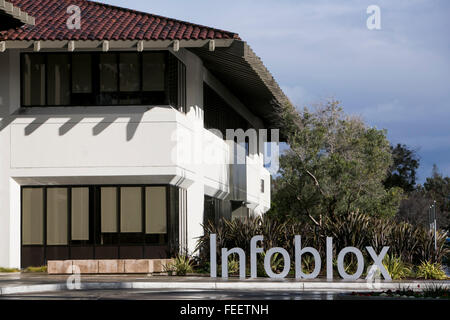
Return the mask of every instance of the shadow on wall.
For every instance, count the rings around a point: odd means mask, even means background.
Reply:
[[[146,107],[139,110],[128,110],[127,114],[121,114],[117,112],[109,111],[112,113],[106,115],[103,109],[100,115],[99,113],[88,115],[68,115],[58,112],[50,114],[42,112],[43,113],[33,113],[28,110],[21,110],[0,120],[0,132],[6,128],[17,118],[34,118],[34,120],[25,127],[25,135],[29,136],[50,119],[61,118],[68,119],[59,129],[59,135],[62,136],[66,134],[84,119],[91,118],[103,118],[94,127],[92,130],[92,134],[96,136],[100,134],[119,118],[129,118],[126,131],[126,140],[128,141],[132,140],[143,117],[144,113],[151,109],[151,107]]]

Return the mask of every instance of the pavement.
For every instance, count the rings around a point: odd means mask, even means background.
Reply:
[[[13,273],[11,274],[0,274],[0,299],[22,298],[75,299],[107,299],[122,298],[141,299],[146,297],[150,299],[211,299],[233,299],[244,296],[248,299],[274,299],[286,297],[290,299],[322,299],[327,298],[334,299],[343,293],[378,291],[404,289],[419,290],[431,286],[444,286],[450,288],[450,280],[436,281],[420,281],[416,280],[404,281],[381,281],[373,283],[364,280],[352,281],[317,279],[311,280],[281,279],[270,279],[264,278],[240,280],[236,278],[225,279],[194,276],[186,277],[177,277],[142,275],[86,275],[76,276],[21,273]]]

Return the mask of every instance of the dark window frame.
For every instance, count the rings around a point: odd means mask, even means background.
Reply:
[[[48,186],[44,185],[28,186],[27,185],[21,186],[21,198],[20,202],[21,214],[20,232],[21,248],[42,248],[45,262],[47,259],[47,254],[48,248],[60,248],[67,249],[70,258],[72,248],[88,247],[92,247],[95,253],[95,248],[110,247],[117,247],[120,255],[120,247],[142,247],[143,251],[150,247],[167,247],[168,251],[176,252],[175,248],[179,243],[174,243],[173,239],[178,239],[179,226],[177,221],[173,221],[171,211],[178,208],[172,208],[178,205],[177,193],[172,198],[172,189],[176,189],[176,187],[162,184],[149,185],[137,184],[124,185],[62,185]],[[67,222],[67,245],[49,245],[47,242],[47,190],[53,188],[67,188],[67,207],[68,213]],[[42,188],[43,192],[43,244],[35,245],[23,244],[23,189]],[[142,206],[141,210],[142,224],[142,232],[134,233],[122,233],[120,229],[120,217],[121,213],[120,206],[120,187],[139,187],[141,191]],[[166,234],[146,234],[145,187],[164,187],[166,199]],[[89,188],[89,240],[72,240],[72,188]],[[114,233],[101,233],[101,227],[100,204],[100,191],[102,187],[112,187],[117,188],[117,209],[118,231]],[[100,240],[102,234],[108,234],[117,239],[116,243],[112,244],[102,244]],[[132,239],[134,235],[138,235],[138,243]],[[125,241],[130,238],[131,236],[131,241]]]
[[[20,104],[22,108],[49,107],[84,107],[107,106],[146,106],[169,105],[175,108],[181,112],[187,113],[186,102],[186,65],[169,51],[165,50],[138,52],[124,51],[96,52],[75,52],[71,53],[63,52],[22,52],[20,58]],[[69,58],[69,76],[70,104],[66,105],[61,104],[57,105],[48,105],[48,79],[49,75],[48,64],[48,58],[53,55],[67,55]],[[45,84],[44,82],[45,101],[45,105],[24,105],[24,78],[25,64],[24,60],[26,55],[37,55],[44,56],[45,64]],[[151,96],[152,92],[143,91],[143,56],[151,53],[163,53],[165,56],[165,67],[164,96],[163,101],[155,103],[144,103],[145,97]],[[134,54],[139,57],[140,69],[139,75],[140,81],[140,92],[133,92],[135,98],[141,99],[139,103],[121,103],[120,101],[122,96],[131,95],[130,93],[120,91],[120,54]],[[100,90],[100,57],[103,55],[116,55],[116,64],[118,73],[117,78],[117,91],[111,94],[116,97],[118,103],[102,103],[101,98],[102,93]],[[92,93],[73,93],[73,55],[91,55],[91,67]],[[169,63],[176,63],[177,76],[173,80],[177,83],[169,83],[171,78],[169,74]],[[85,94],[89,101],[85,104],[75,103],[75,96]],[[175,85],[175,96],[170,92]],[[160,94],[163,91],[154,91]]]

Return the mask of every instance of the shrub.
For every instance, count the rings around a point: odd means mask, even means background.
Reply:
[[[294,257],[294,235],[301,235],[302,247],[312,246],[318,250],[322,257],[326,255],[326,237],[333,237],[334,257],[342,248],[351,246],[359,248],[362,252],[366,261],[372,261],[365,250],[365,246],[372,246],[377,253],[385,246],[390,246],[389,254],[398,258],[404,265],[397,263],[393,260],[393,268],[403,269],[399,276],[407,273],[406,266],[419,264],[423,261],[427,261],[441,263],[446,254],[450,253],[449,248],[445,246],[445,233],[439,232],[437,238],[437,250],[434,249],[434,237],[426,228],[405,223],[397,223],[390,219],[384,219],[360,213],[351,214],[324,218],[319,225],[312,224],[296,220],[279,221],[275,218],[267,216],[261,217],[252,217],[242,220],[220,220],[217,225],[211,222],[204,225],[204,236],[200,237],[197,246],[199,253],[199,265],[206,265],[209,261],[209,234],[217,234],[217,247],[222,248],[228,248],[241,247],[245,252],[248,261],[250,254],[250,240],[254,235],[263,235],[264,241],[259,244],[265,251],[272,247],[282,247],[287,250],[291,257]],[[356,270],[356,257],[348,254],[344,262],[348,270]],[[307,271],[312,265],[305,255],[304,267]],[[221,251],[217,250],[218,264],[221,260]],[[261,275],[265,275],[263,264],[259,267]]]
[[[6,268],[0,267],[0,273],[11,273],[20,272],[20,270],[16,268]]]
[[[174,274],[178,276],[184,276],[188,273],[192,273],[193,271],[193,263],[191,259],[186,255],[178,255],[174,260],[174,262],[170,263],[164,267],[164,270],[170,274],[168,275]]]
[[[383,264],[393,280],[398,280],[411,276],[413,270],[404,263],[403,262],[400,257],[395,256],[392,254],[386,256],[383,261]]]
[[[417,278],[428,279],[443,280],[448,278],[442,268],[441,264],[437,263],[433,263],[428,261],[424,261],[417,267],[416,276]]]
[[[24,271],[28,273],[46,273],[47,271],[47,266],[42,266],[40,267],[27,267]]]
[[[228,270],[228,274],[229,274],[233,275],[238,274],[240,265],[239,264],[239,260],[233,255],[228,258],[227,266]],[[217,268],[218,275],[221,276],[222,272],[222,266],[220,262]],[[244,268],[246,267],[244,266],[243,266]]]
[[[314,257],[310,254],[304,254],[302,257],[302,271],[305,273],[309,274],[313,272],[315,267],[315,262],[316,264]]]
[[[278,273],[282,271],[284,265],[284,261],[281,255],[277,252],[272,255],[270,260],[271,268],[274,273]],[[257,275],[263,277],[263,276],[267,276],[264,266],[264,262],[266,255],[265,251],[264,253],[263,251],[257,261]]]

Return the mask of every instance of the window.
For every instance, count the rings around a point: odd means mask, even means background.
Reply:
[[[138,233],[142,232],[142,189],[139,187],[121,187],[121,233]]]
[[[71,195],[71,224],[72,230],[71,229],[72,238],[70,239],[77,241],[89,240],[89,188],[72,188]]]
[[[265,184],[263,179],[261,179],[261,193],[264,193],[265,191]]]
[[[39,106],[83,106],[106,105],[165,105],[169,104],[181,111],[186,111],[185,66],[175,56],[165,50],[164,52],[151,52],[137,53],[133,52],[115,53],[30,53],[22,54],[22,105],[26,107]]]
[[[117,187],[105,187],[101,189],[101,233],[113,233],[118,232],[117,217]]]
[[[148,187],[145,189],[146,193],[146,234],[167,234],[167,221],[166,198],[166,187]]]
[[[143,92],[163,92],[164,90],[165,75],[166,63],[165,55],[162,53],[143,53]]]
[[[173,186],[137,185],[112,185],[102,186],[98,185],[84,186],[77,186],[22,187],[21,197],[22,219],[21,224],[22,254],[22,266],[43,265],[47,260],[104,259],[150,259],[167,257],[179,248],[179,225],[180,207],[179,202],[181,195],[178,188]]]
[[[101,54],[100,57],[99,69],[100,79],[100,95],[99,104],[104,105],[114,105],[118,104],[117,94],[118,84],[118,73],[117,58],[117,54]]]
[[[58,55],[49,55],[47,58],[47,69],[48,67],[47,76],[47,103],[52,106],[59,105],[70,105],[70,71],[69,54],[60,54]]]
[[[72,93],[92,93],[92,56],[87,54],[74,54],[72,57],[72,68],[73,66],[72,75]]]
[[[67,245],[68,241],[67,226],[68,219],[67,192],[67,188],[49,188],[47,191],[47,245]]]
[[[27,106],[31,105],[36,106],[42,106],[46,104],[45,83],[45,76],[46,72],[45,65],[45,56],[41,55],[24,55],[22,65],[22,103]]]
[[[165,96],[166,94],[166,58],[165,54],[161,53],[144,53],[143,56],[142,76],[143,78],[142,84],[143,88],[143,104],[154,104],[160,101],[167,100]],[[170,80],[170,84],[177,86],[177,84],[168,78],[168,82]],[[173,101],[170,101],[170,104],[173,104]],[[168,86],[168,90],[170,90],[170,86]]]
[[[120,53],[120,59],[119,70],[120,74],[119,78],[120,80],[120,104],[125,104],[132,105],[141,104],[141,61],[140,56],[136,54],[132,53]]]
[[[24,188],[22,192],[22,243],[25,245],[43,245],[44,239],[43,225],[44,223],[44,209],[43,188]]]

